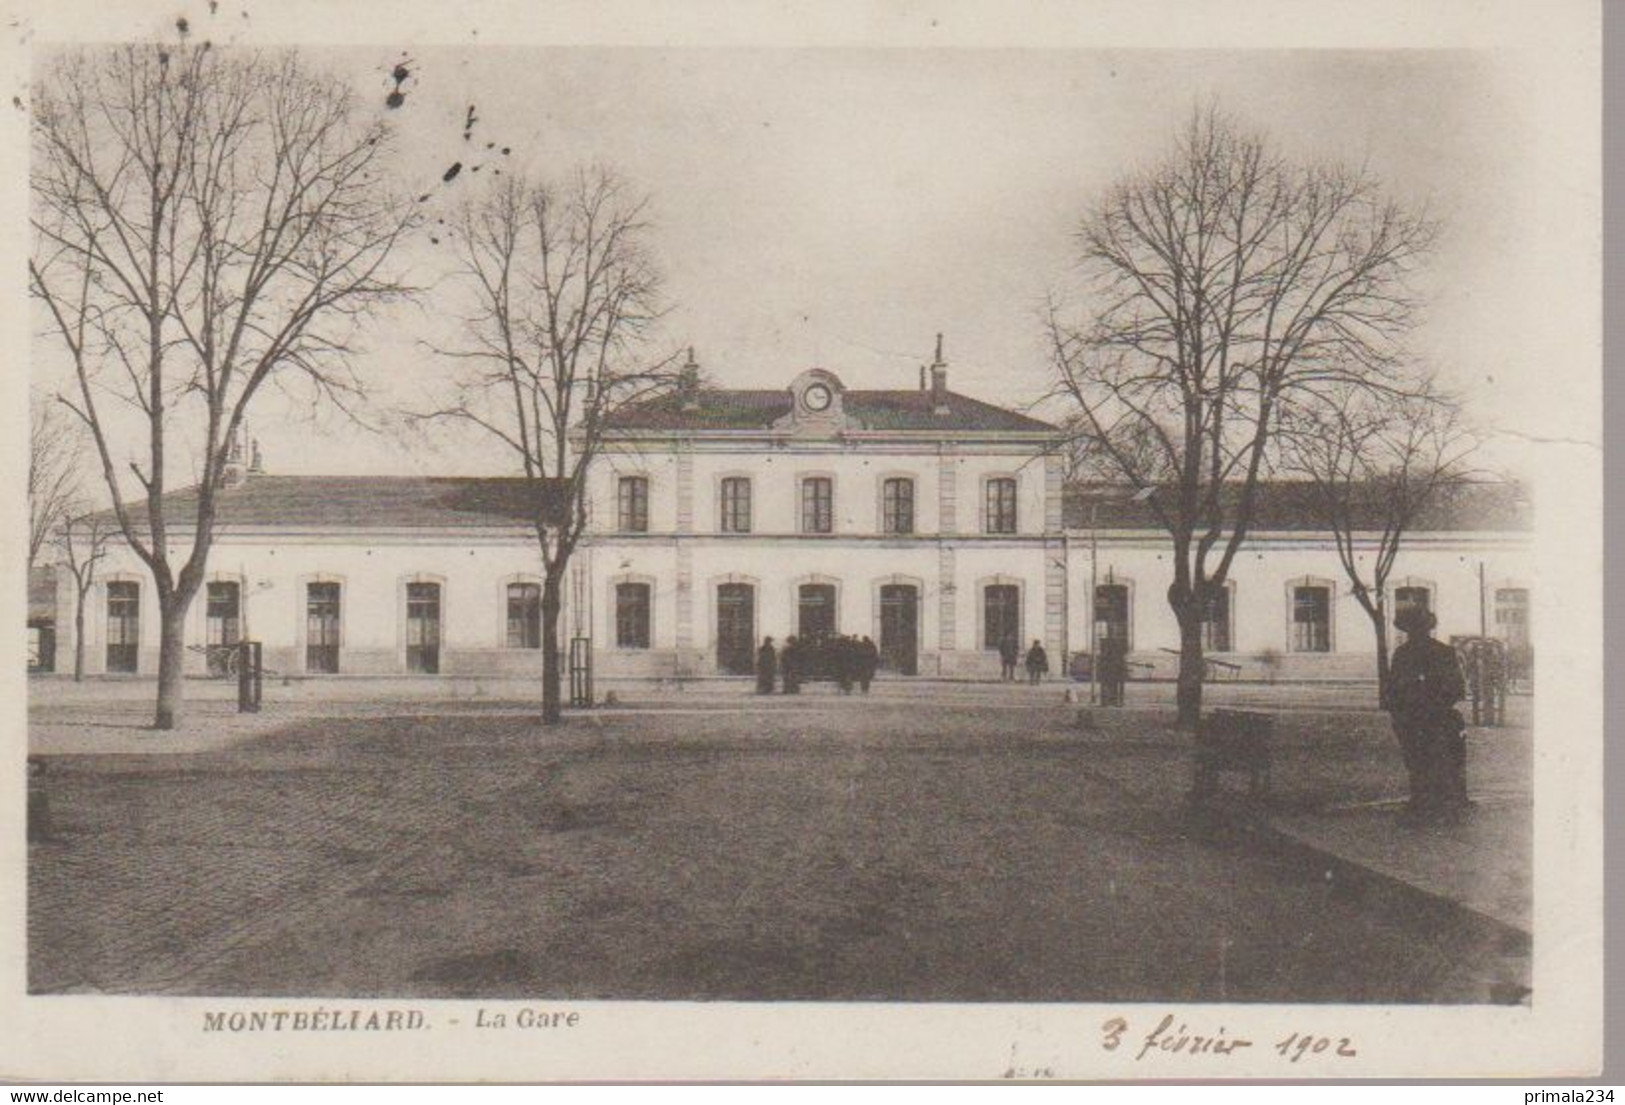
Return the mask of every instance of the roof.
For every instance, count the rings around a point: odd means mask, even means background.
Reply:
[[[216,527],[269,526],[292,528],[350,527],[372,529],[442,529],[506,527],[530,524],[535,516],[536,485],[521,477],[309,476],[251,474],[239,485],[220,489],[216,498]],[[184,528],[196,516],[196,488],[188,488],[164,496],[171,525]],[[137,519],[145,514],[136,506]]]
[[[1525,489],[1515,482],[1473,482],[1443,490],[1431,500],[1410,528],[1416,532],[1485,532],[1528,531],[1531,527],[1531,509]],[[1063,505],[1064,524],[1071,529],[1097,528],[1105,530],[1159,529],[1160,525],[1150,502],[1132,502],[1130,488],[1075,483],[1067,488]],[[1324,532],[1327,528],[1316,510],[1313,485],[1306,481],[1262,481],[1258,486],[1251,532]],[[1369,516],[1356,519],[1355,530],[1381,530],[1384,520],[1368,501]],[[1241,490],[1239,484],[1225,488],[1226,505],[1234,503]]]
[[[946,393],[947,413],[936,414],[931,392],[920,390],[842,390],[841,401],[849,421],[862,430],[973,432],[980,431],[1055,433],[1057,426],[952,391]],[[693,409],[683,409],[687,396],[677,391],[627,406],[608,419],[610,429],[628,431],[767,430],[792,411],[792,393],[787,389],[726,389],[702,388],[693,395]]]

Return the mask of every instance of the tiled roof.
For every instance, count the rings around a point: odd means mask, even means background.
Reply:
[[[849,420],[863,430],[1053,432],[1056,428],[1051,424],[953,392],[947,392],[947,414],[935,414],[931,392],[917,390],[843,390],[842,403]],[[787,389],[700,389],[694,397],[693,409],[684,409],[685,395],[672,393],[625,407],[607,423],[616,430],[765,430],[792,411],[792,395]]]
[[[216,526],[277,526],[293,528],[351,527],[369,529],[426,529],[505,527],[530,524],[535,512],[535,487],[523,478],[379,476],[286,476],[254,474],[237,486],[222,489],[216,496]],[[196,491],[190,488],[166,495],[167,515],[172,526],[185,527],[196,517]],[[136,518],[145,517],[143,508],[135,506]]]
[[[1528,531],[1531,527],[1531,512],[1527,494],[1520,485],[1510,482],[1479,482],[1464,484],[1435,496],[1411,526],[1412,532],[1487,532]],[[1072,485],[1066,491],[1063,510],[1065,526],[1076,529],[1089,528],[1093,503],[1096,527],[1105,530],[1130,530],[1160,527],[1151,503],[1131,501],[1131,491],[1123,488],[1093,485]],[[1316,512],[1313,486],[1305,481],[1266,481],[1259,485],[1250,532],[1286,531],[1324,532],[1327,528]],[[1355,530],[1382,529],[1382,518],[1374,509],[1368,518],[1358,519]],[[1226,489],[1226,498],[1233,502],[1240,486]]]

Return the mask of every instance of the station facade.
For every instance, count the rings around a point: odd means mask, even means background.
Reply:
[[[590,640],[598,678],[745,677],[763,637],[869,636],[878,646],[884,671],[901,677],[996,678],[1000,641],[1043,642],[1057,678],[1104,636],[1125,638],[1140,676],[1172,675],[1179,634],[1166,600],[1170,548],[1144,503],[1109,489],[1066,484],[1055,426],[950,390],[941,355],[908,390],[848,390],[835,373],[811,368],[776,390],[702,388],[692,375],[674,392],[619,412],[590,475],[589,530],[565,592],[564,634]],[[263,642],[266,668],[296,678],[427,674],[529,676],[540,673],[540,569],[527,484],[514,478],[279,476],[263,471],[257,455],[227,476],[208,578],[189,615],[189,664],[204,675],[221,646],[247,636]],[[1351,593],[1329,535],[1312,528],[1300,485],[1271,484],[1208,633],[1217,675],[1266,679],[1371,678],[1374,633]],[[1437,506],[1408,539],[1395,574],[1395,601],[1425,603],[1439,615],[1441,637],[1487,633],[1527,646],[1533,581],[1528,577],[1528,508],[1513,485],[1479,485]],[[157,667],[158,617],[150,574],[122,548],[105,561],[86,611],[88,672],[150,676]],[[72,586],[58,571],[55,670],[72,671]]]

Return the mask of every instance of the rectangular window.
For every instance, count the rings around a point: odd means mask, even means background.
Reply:
[[[306,669],[309,673],[337,673],[339,669],[340,627],[340,585],[336,582],[314,582],[307,585]]]
[[[1330,632],[1330,589],[1324,586],[1306,585],[1293,588],[1291,650],[1295,652],[1329,652],[1331,647]]]
[[[883,533],[905,535],[914,533],[914,480],[906,478],[888,478],[883,483],[882,489],[883,509]]]
[[[640,476],[621,476],[618,485],[618,527],[620,532],[648,532],[648,478]]]
[[[1421,586],[1402,586],[1395,589],[1394,594],[1394,609],[1396,618],[1401,611],[1409,609],[1419,609],[1425,613],[1431,609],[1431,597],[1429,588]]]
[[[1230,589],[1227,585],[1219,589],[1210,596],[1204,612],[1203,629],[1204,650],[1208,652],[1232,652],[1232,631]]]
[[[507,647],[530,649],[540,648],[541,624],[541,586],[534,583],[512,583],[507,586]]]
[[[995,584],[984,587],[984,649],[997,650],[1005,641],[1013,642],[1017,648],[1021,648],[1020,588],[1013,584]]]
[[[109,581],[106,588],[107,612],[107,644],[106,669],[110,672],[132,673],[138,670],[140,630],[140,589],[138,583],[131,581]]]
[[[1128,585],[1120,583],[1098,584],[1095,590],[1095,622],[1096,644],[1108,640],[1121,640],[1127,645],[1129,640],[1130,616],[1130,590]]]
[[[1529,645],[1529,591],[1524,588],[1500,588],[1494,592],[1494,616],[1496,631],[1509,648],[1516,651],[1527,649]]]
[[[826,477],[808,477],[801,481],[801,528],[804,533],[824,534],[833,532],[833,481]]]
[[[1014,478],[1003,477],[988,480],[985,485],[986,501],[985,518],[986,532],[992,534],[1013,534],[1017,532],[1017,501],[1016,497],[1017,483]]]
[[[645,583],[618,583],[616,587],[616,644],[618,648],[637,649],[646,649],[650,647],[651,631],[651,586]]]
[[[742,476],[722,479],[720,487],[720,531],[726,533],[750,533],[752,528],[752,495],[751,480]]]

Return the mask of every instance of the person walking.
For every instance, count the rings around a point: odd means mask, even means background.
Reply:
[[[1466,792],[1464,721],[1455,707],[1465,696],[1465,683],[1455,649],[1431,637],[1438,620],[1429,610],[1409,605],[1395,614],[1394,625],[1407,637],[1394,651],[1390,667],[1389,710],[1406,765],[1410,790],[1408,816],[1424,820],[1457,816],[1471,805]]]
[[[778,664],[778,658],[772,636],[767,636],[764,640],[757,654],[756,676],[756,694],[770,694],[774,693]]]
[[[1027,653],[1025,663],[1030,684],[1037,685],[1049,671],[1049,663],[1046,651],[1039,640],[1035,639]]]
[[[1016,673],[1016,668],[1019,658],[1019,646],[1013,634],[1006,634],[1000,642],[999,651],[1001,662],[1001,681],[1014,681]]]

